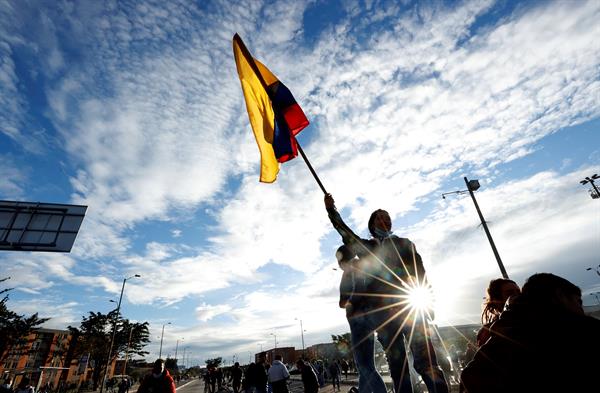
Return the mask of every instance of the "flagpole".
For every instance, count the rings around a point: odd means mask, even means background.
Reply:
[[[328,194],[318,176],[309,161],[300,145],[296,139],[296,141],[298,150],[300,153],[305,162],[316,181],[324,194]]]
[[[243,42],[240,36],[236,33],[232,39],[237,42],[244,56],[255,73],[261,84],[270,98],[272,98],[271,93],[254,60],[254,59]],[[296,140],[297,148],[313,176],[324,194],[328,194],[324,187],[318,176],[297,140]]]

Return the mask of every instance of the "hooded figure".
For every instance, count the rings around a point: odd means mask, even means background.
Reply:
[[[144,377],[136,393],[176,393],[176,389],[174,381],[169,372],[165,367],[163,359],[157,359],[154,363],[152,372]]]

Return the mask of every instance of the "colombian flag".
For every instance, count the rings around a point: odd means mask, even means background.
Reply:
[[[295,136],[310,123],[287,87],[266,67],[252,56],[237,33],[233,38],[233,51],[250,121],[261,155],[261,165],[260,182],[271,183],[275,181],[279,170],[279,164],[292,159],[297,156],[298,152]]]

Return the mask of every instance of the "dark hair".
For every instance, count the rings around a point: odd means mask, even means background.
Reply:
[[[351,249],[351,248],[346,245],[341,245],[336,251],[336,259],[338,260],[338,264],[342,264],[343,263],[348,262],[355,258],[355,254]]]
[[[522,293],[523,297],[532,303],[540,305],[552,305],[556,304],[556,297],[560,294],[577,296],[581,297],[581,289],[569,281],[563,278],[550,273],[536,273],[527,279],[522,289]]]
[[[368,228],[370,233],[374,236],[375,236],[375,221],[377,214],[381,212],[385,213],[389,215],[390,214],[386,211],[381,209],[376,209],[371,215],[368,222]]]
[[[506,299],[502,299],[502,288],[505,284],[510,283],[517,285],[513,280],[501,278],[497,278],[490,281],[490,282],[486,290],[486,297],[483,305],[483,309],[481,317],[482,323],[484,325],[488,324],[496,320],[502,312]]]

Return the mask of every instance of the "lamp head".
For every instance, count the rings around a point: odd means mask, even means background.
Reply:
[[[480,188],[480,184],[478,180],[471,180],[469,181],[468,182],[468,189],[471,191],[475,191],[479,189]]]

